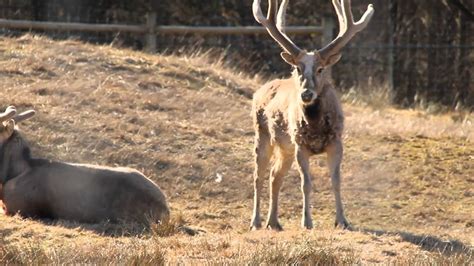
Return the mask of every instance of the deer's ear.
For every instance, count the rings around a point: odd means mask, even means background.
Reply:
[[[281,52],[281,54],[280,54],[283,60],[289,64],[296,67],[297,63],[294,57],[293,56],[286,52]]]
[[[16,123],[15,122],[13,119],[11,119],[7,122],[6,127],[6,131],[11,135],[13,133],[15,126]]]
[[[0,127],[3,126],[3,130],[0,129],[0,142],[3,142],[10,138],[14,131],[15,127],[15,123],[13,119],[9,119],[11,120],[5,121],[4,120],[3,124],[2,126],[0,122]]]
[[[324,63],[325,67],[329,67],[335,64],[341,59],[342,55],[341,53],[337,53],[337,54],[330,55],[325,61]]]

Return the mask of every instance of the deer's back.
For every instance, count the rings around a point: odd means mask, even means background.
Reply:
[[[132,169],[113,168],[52,162],[33,167],[29,172],[15,178],[6,183],[4,189],[4,198],[8,211],[12,213],[19,212],[27,216],[41,216],[85,222],[95,222],[103,220],[142,220],[147,213],[159,216],[168,214],[169,212],[165,197],[158,186],[139,172]]]

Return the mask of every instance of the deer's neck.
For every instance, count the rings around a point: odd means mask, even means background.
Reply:
[[[320,96],[315,101],[309,105],[302,106],[304,118],[307,122],[317,121],[320,119],[324,109],[322,105],[323,102]]]
[[[298,109],[297,114],[298,112],[298,121],[300,124],[303,120],[307,124],[311,124],[318,123],[319,120],[321,120],[323,115],[327,112],[326,95],[326,91],[324,88],[322,92],[311,104],[306,105],[299,103],[297,107]]]

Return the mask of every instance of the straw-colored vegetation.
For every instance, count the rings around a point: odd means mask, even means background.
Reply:
[[[474,122],[469,114],[429,115],[422,111],[399,110],[380,104],[376,108],[346,103],[344,107],[346,115],[345,154],[342,190],[348,218],[357,230],[352,232],[333,229],[334,201],[323,156],[312,159],[314,177],[313,216],[316,229],[309,231],[300,229],[301,196],[298,174],[293,170],[285,180],[281,197],[281,222],[286,230],[280,233],[268,231],[248,232],[252,200],[252,158],[253,130],[249,114],[251,93],[263,82],[262,78],[244,74],[206,55],[183,57],[152,55],[104,46],[94,46],[75,41],[53,41],[46,38],[27,35],[20,38],[0,38],[0,109],[12,104],[20,110],[35,108],[38,116],[24,123],[21,128],[30,141],[35,155],[65,161],[127,166],[139,169],[156,181],[167,195],[174,216],[170,223],[145,229],[131,225],[96,224],[89,225],[63,221],[38,221],[0,215],[0,264],[65,263],[93,263],[155,265],[166,263],[249,264],[343,264],[389,262],[403,263],[472,264],[474,239]]]

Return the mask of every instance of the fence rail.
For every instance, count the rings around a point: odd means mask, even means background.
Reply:
[[[150,30],[148,27],[137,25],[107,24],[72,23],[62,22],[44,22],[21,20],[12,20],[0,19],[0,28],[16,29],[35,30],[73,31],[100,32],[126,32],[140,34],[147,34]],[[264,27],[256,26],[175,26],[169,25],[171,26],[157,26],[151,30],[158,34],[185,34],[189,33],[194,34],[231,35],[258,34],[263,34],[267,33]],[[320,34],[324,31],[322,26],[289,26],[286,30],[287,33],[292,34]]]
[[[66,31],[99,32],[122,32],[146,35],[146,50],[151,52],[156,51],[156,40],[157,34],[187,34],[210,35],[242,35],[263,34],[267,33],[266,29],[260,26],[186,26],[164,25],[156,25],[156,13],[148,13],[146,24],[142,25],[108,24],[75,23],[63,22],[46,22],[40,21],[18,20],[0,19],[0,28],[22,30]],[[332,35],[334,24],[330,18],[324,18],[322,26],[290,26],[286,28],[286,33],[294,35],[301,35],[314,34],[322,36],[324,40],[329,41],[332,39]]]
[[[134,26],[130,25],[108,24],[98,24],[78,23],[56,22],[44,22],[21,20],[14,20],[0,19],[0,28],[14,29],[27,30],[41,30],[64,31],[75,31],[98,32],[127,32],[140,34],[144,34],[148,32],[148,28],[138,25]]]

